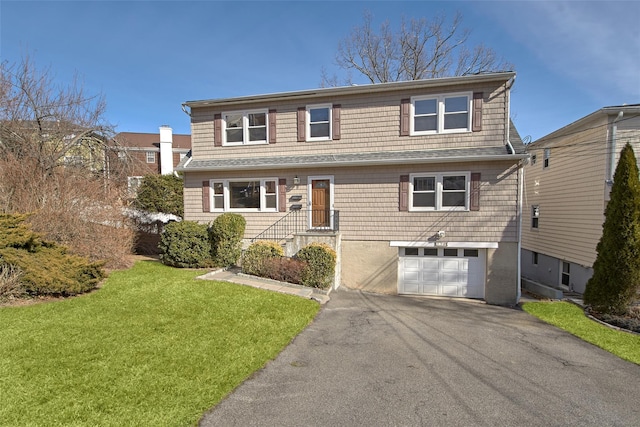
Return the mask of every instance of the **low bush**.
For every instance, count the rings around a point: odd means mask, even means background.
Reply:
[[[193,221],[171,222],[164,227],[159,246],[161,262],[172,267],[191,268],[208,267],[213,265],[210,254],[210,245],[207,225],[202,224]]]
[[[303,273],[307,266],[307,263],[299,259],[284,257],[278,257],[265,259],[262,268],[262,275],[271,279],[296,284],[301,284]]]
[[[0,215],[0,263],[4,270],[11,266],[16,269],[12,273],[8,270],[4,272],[5,277],[11,277],[10,282],[18,280],[23,290],[29,294],[40,295],[59,295],[66,296],[79,294],[94,289],[101,279],[105,277],[103,269],[104,262],[91,262],[86,258],[68,253],[66,248],[42,239],[40,235],[32,231],[26,223],[27,215]]]
[[[322,243],[311,243],[303,248],[296,254],[296,258],[306,262],[306,266],[302,273],[301,284],[305,286],[324,289],[330,287],[333,282],[335,272],[336,260],[336,253],[330,246]]]
[[[211,255],[214,261],[218,266],[227,267],[238,264],[242,251],[241,245],[246,225],[246,221],[241,215],[233,213],[224,213],[215,219],[209,228],[209,236],[211,243]]]
[[[34,252],[30,252],[14,248],[7,248],[0,250],[0,257],[4,263],[11,264],[20,268],[23,272],[20,280],[29,294],[40,295],[56,295],[69,296],[84,293],[94,289],[105,276],[102,269],[103,263],[96,262],[92,263],[85,258],[68,253],[64,247],[42,247]]]
[[[260,276],[263,276],[263,266],[265,261],[269,259],[282,257],[284,254],[282,247],[275,242],[262,240],[251,244],[244,253],[242,257],[242,269],[243,273]]]

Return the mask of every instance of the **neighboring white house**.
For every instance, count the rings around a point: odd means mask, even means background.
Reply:
[[[560,290],[583,293],[586,283],[593,273],[592,267],[596,257],[596,246],[601,236],[604,219],[604,210],[608,201],[614,172],[620,152],[626,143],[631,143],[638,158],[640,154],[640,104],[604,107],[526,146],[531,158],[525,169],[525,180],[522,246],[522,274],[524,287],[534,286],[538,283]]]

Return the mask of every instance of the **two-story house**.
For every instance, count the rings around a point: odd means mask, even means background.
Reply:
[[[175,168],[191,149],[191,136],[187,134],[174,134],[171,127],[164,125],[159,127],[159,133],[120,132],[114,137],[113,150],[118,153],[120,158],[126,159],[129,163],[128,178],[129,189],[136,189],[144,176],[152,174],[172,174]]]
[[[340,265],[336,285],[382,293],[480,298],[495,304],[515,304],[519,298],[519,268],[522,168],[525,149],[510,120],[510,91],[516,75],[512,71],[459,77],[329,88],[222,99],[187,101],[183,107],[191,117],[192,153],[176,168],[184,173],[185,219],[208,223],[224,212],[238,212],[247,220],[245,242],[256,238],[295,239],[297,247],[311,240],[329,241],[337,250]]]
[[[523,286],[537,292],[554,292],[550,296],[560,297],[563,291],[584,292],[586,283],[593,273],[592,267],[596,257],[596,246],[601,236],[605,210],[620,152],[626,143],[631,143],[638,158],[640,154],[640,104],[605,107],[539,139],[526,147],[531,155],[529,164],[525,168],[524,212],[525,216],[522,238],[522,264]],[[552,288],[547,290],[540,288],[539,284]]]

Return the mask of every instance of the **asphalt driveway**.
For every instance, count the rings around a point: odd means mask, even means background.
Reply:
[[[620,359],[518,310],[492,306],[470,301],[387,296],[344,290],[334,293],[314,322],[275,359],[202,418],[201,426],[578,426],[640,426],[638,391],[640,385],[640,367]]]

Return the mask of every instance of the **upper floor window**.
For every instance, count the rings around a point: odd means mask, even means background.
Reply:
[[[414,211],[437,210],[467,210],[469,206],[469,188],[470,174],[466,172],[458,173],[428,174],[415,174],[410,176],[409,201],[409,210]]]
[[[262,179],[251,179],[213,180],[210,184],[211,189],[210,194],[211,200],[211,206],[213,211],[227,211],[232,210],[249,211],[253,210],[264,211],[277,211],[278,190],[277,178],[264,178]]]
[[[332,131],[332,107],[329,103],[324,105],[311,105],[306,107],[307,117],[307,140],[311,141],[316,140],[327,140],[331,139]]]
[[[549,167],[550,159],[550,148],[546,148],[544,149],[543,162],[543,168],[545,168]]]
[[[532,154],[531,157],[531,165],[535,165],[537,161],[537,156],[536,154]]]
[[[223,145],[263,144],[267,144],[267,110],[252,110],[254,111],[234,112],[225,113],[222,115],[223,127]]]
[[[432,96],[411,97],[411,109],[410,134],[413,135],[454,132],[464,132],[471,131],[471,107],[472,97],[470,93],[464,93],[460,94],[456,94]]]
[[[156,159],[155,158],[155,152],[149,151],[147,151],[146,154],[146,163],[155,163]]]
[[[531,228],[538,229],[539,227],[539,218],[540,212],[539,205],[533,205],[531,211]]]

